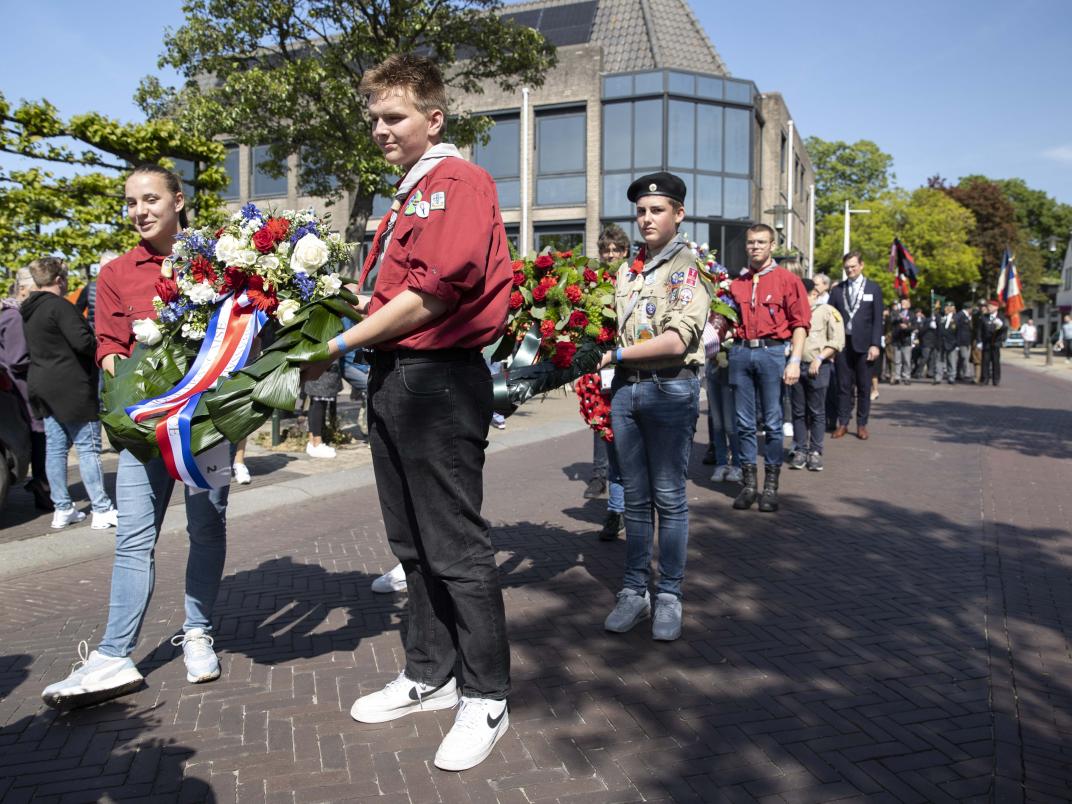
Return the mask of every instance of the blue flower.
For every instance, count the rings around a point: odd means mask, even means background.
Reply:
[[[292,245],[296,244],[299,240],[307,234],[312,234],[315,236],[319,237],[317,226],[315,222],[310,222],[299,227],[289,236],[289,241]]]
[[[240,211],[243,218],[248,221],[255,219],[263,219],[263,216],[259,209],[252,202],[248,202]]]
[[[304,272],[296,272],[294,276],[294,284],[298,290],[302,300],[306,302],[311,298],[315,289],[316,282]]]

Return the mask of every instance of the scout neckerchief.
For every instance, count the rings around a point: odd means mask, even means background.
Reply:
[[[444,159],[450,157],[463,158],[455,145],[448,143],[440,143],[429,148],[396,187],[394,198],[389,215],[384,215],[375,233],[359,279],[358,288],[363,287],[368,274],[385,252],[403,202],[418,183]]]
[[[752,278],[752,284],[750,305],[751,309],[755,310],[758,284],[761,277],[771,272],[777,267],[777,263],[772,260],[770,264],[767,267],[760,271],[753,273]]]
[[[630,269],[633,278],[630,298],[622,319],[618,324],[619,331],[623,331],[639,300],[640,290],[647,278],[655,269],[669,261],[683,248],[687,245],[682,236],[677,235],[654,257],[646,263],[641,263],[641,270],[637,270],[637,263],[646,257],[646,249],[642,248]]]

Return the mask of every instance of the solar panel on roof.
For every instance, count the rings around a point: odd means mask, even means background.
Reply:
[[[537,30],[556,47],[589,42],[599,0],[586,0],[581,2],[503,15],[503,18]]]

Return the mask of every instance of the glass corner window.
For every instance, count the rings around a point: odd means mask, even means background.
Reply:
[[[287,174],[277,178],[269,174],[261,167],[261,163],[269,159],[269,146],[257,146],[252,149],[252,177],[251,196],[256,197],[277,197],[286,196],[288,191]]]
[[[609,75],[604,77],[603,82],[603,98],[611,98],[626,97],[633,94],[633,75]]]
[[[236,200],[240,198],[239,150],[238,145],[226,146],[226,152],[223,167],[228,179],[228,183],[225,188],[221,191],[221,197],[226,200]]]

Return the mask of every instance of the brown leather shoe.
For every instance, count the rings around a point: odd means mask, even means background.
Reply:
[[[832,434],[831,433],[831,438],[835,439],[839,439],[844,437],[848,432],[847,426],[843,425],[838,425]]]
[[[860,440],[866,440],[870,437],[866,426],[864,425],[858,425],[857,436]]]

